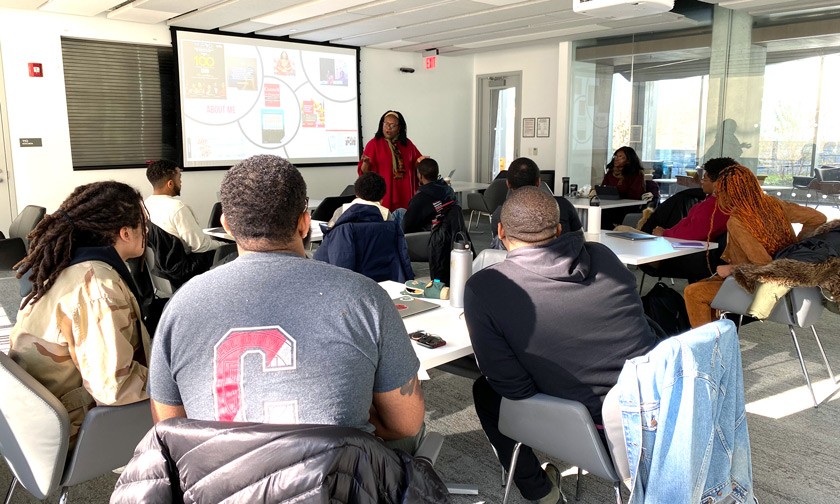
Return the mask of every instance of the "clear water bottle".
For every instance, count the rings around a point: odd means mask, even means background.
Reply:
[[[472,262],[473,258],[470,243],[462,233],[458,233],[451,253],[450,264],[450,305],[457,308],[463,308],[464,304],[464,294],[466,282],[472,273]]]

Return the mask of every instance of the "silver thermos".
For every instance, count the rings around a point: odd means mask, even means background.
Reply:
[[[466,282],[472,273],[472,262],[473,258],[470,243],[462,233],[458,233],[451,253],[450,264],[450,305],[457,308],[463,308],[464,304],[464,294]]]

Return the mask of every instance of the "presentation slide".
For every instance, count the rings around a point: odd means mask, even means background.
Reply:
[[[248,37],[227,36],[210,33],[173,30],[178,58],[184,168],[227,167],[255,154],[273,154],[287,158],[296,165],[354,163],[359,161],[359,132],[358,50],[354,48],[296,43]]]

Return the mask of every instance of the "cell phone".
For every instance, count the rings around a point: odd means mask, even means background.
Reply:
[[[446,343],[443,339],[438,336],[431,334],[421,330],[410,333],[409,336],[412,340],[417,342],[420,345],[429,348],[437,348],[445,345]]]

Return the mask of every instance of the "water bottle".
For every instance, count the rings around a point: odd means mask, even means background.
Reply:
[[[450,260],[450,303],[452,307],[463,308],[464,304],[464,294],[466,282],[472,273],[472,256],[471,245],[463,234],[459,232],[456,236]]]

